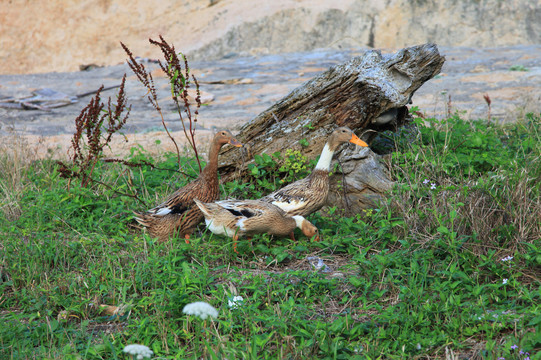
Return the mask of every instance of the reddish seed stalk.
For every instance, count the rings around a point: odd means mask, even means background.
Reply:
[[[86,187],[91,183],[96,183],[108,187],[117,193],[135,198],[142,202],[136,195],[119,192],[107,185],[93,178],[93,172],[103,153],[103,149],[110,143],[112,136],[116,133],[125,125],[131,109],[128,105],[124,91],[126,75],[124,75],[117,97],[116,106],[109,97],[105,111],[105,104],[101,103],[101,93],[105,87],[101,87],[75,120],[75,126],[76,130],[71,141],[71,146],[68,153],[72,161],[72,165],[68,165],[58,160],[60,176],[70,179],[78,178],[82,187]],[[166,63],[159,62],[161,68],[168,76],[171,83],[173,99],[176,104],[185,135],[195,153],[200,172],[202,169],[195,141],[195,136],[198,111],[201,105],[199,85],[196,78],[192,75],[193,80],[196,86],[196,99],[197,107],[193,118],[188,97],[188,89],[190,85],[190,74],[187,58],[181,54],[184,60],[184,72],[175,50],[160,36],[161,43],[150,39],[151,44],[159,46],[165,56]],[[129,56],[128,64],[140,82],[147,88],[149,101],[160,114],[163,127],[176,148],[178,161],[179,169],[184,175],[190,176],[181,171],[180,160],[180,150],[166,125],[164,117],[158,102],[157,93],[151,73],[141,64],[137,62],[129,49],[122,43],[120,44]],[[189,124],[189,128],[186,128],[180,107],[179,96],[183,100]],[[108,159],[104,162],[119,162],[129,166],[136,166],[149,165],[144,162],[140,163],[129,163],[125,161],[116,159]],[[103,123],[107,123],[106,134],[102,134],[102,127]],[[80,146],[84,135],[86,139],[87,147]]]
[[[170,82],[172,99],[175,102],[185,137],[193,150],[199,167],[201,173],[202,168],[195,140],[195,124],[197,121],[196,117],[192,117],[191,106],[188,99],[188,89],[190,86],[190,70],[187,59],[182,53],[177,54],[174,47],[168,44],[160,34],[160,41],[149,39],[150,43],[159,47],[164,56],[165,62],[158,61],[160,67],[168,77]],[[184,106],[188,122],[188,126],[186,126],[179,100],[179,97],[183,100]],[[182,67],[179,55],[183,57],[184,69]],[[199,86],[195,80],[198,93],[199,95]],[[200,101],[197,101],[197,110],[200,106]],[[195,116],[199,112],[195,110]],[[180,154],[179,161],[180,163]]]
[[[177,154],[177,161],[179,169],[181,171],[180,154],[179,146],[171,134],[165,122],[161,108],[159,105],[157,94],[152,75],[145,67],[142,63],[137,62],[129,48],[121,42],[121,46],[127,54],[129,58],[127,62],[129,66],[136,76],[141,84],[147,89],[149,102],[150,102],[159,114],[161,119],[162,125],[168,136],[173,143]],[[151,39],[148,40],[152,43],[151,44],[158,43]],[[160,65],[163,69],[161,62]],[[168,73],[165,69],[164,72]]]
[[[107,108],[104,112],[105,105],[101,101],[101,93],[104,87],[101,86],[85,108],[81,112],[75,120],[75,132],[71,141],[71,148],[67,151],[73,165],[69,165],[58,160],[60,176],[70,179],[79,178],[81,187],[86,187],[91,183],[100,183],[92,178],[93,172],[97,164],[103,153],[103,150],[110,142],[114,133],[118,132],[125,124],[129,115],[130,109],[127,105],[124,89],[125,85],[126,75],[124,75],[118,92],[116,105],[109,97]],[[102,125],[107,121],[107,135],[102,134]],[[81,146],[83,136],[85,132],[87,147]],[[129,194],[123,194],[130,196],[134,196]]]
[[[484,94],[484,99],[487,104],[488,108],[487,118],[489,123],[491,122],[491,100],[488,94]]]

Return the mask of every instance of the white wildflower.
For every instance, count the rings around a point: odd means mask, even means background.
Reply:
[[[416,348],[417,350],[421,350],[422,348],[421,344],[419,343],[417,343]]]
[[[199,317],[203,320],[210,316],[210,317],[217,318],[218,316],[218,311],[214,307],[209,304],[205,302],[195,302],[186,305],[182,310],[184,314],[191,315],[195,315]]]
[[[429,180],[428,179],[424,179],[423,184],[428,184],[429,182]]]
[[[508,283],[508,279],[506,278],[504,278],[502,282],[503,284],[507,284]]]
[[[430,189],[436,189],[436,184],[435,183],[431,183],[431,185]]]
[[[123,352],[136,356],[136,359],[141,360],[144,358],[151,358],[153,354],[153,350],[152,352],[147,346],[138,344],[132,344],[124,347]]]
[[[501,261],[504,262],[512,260],[513,258],[512,256],[508,256],[503,258],[502,257]]]
[[[228,300],[229,309],[230,308],[235,309],[242,305],[243,301],[244,300],[242,296],[234,296],[234,297]]]

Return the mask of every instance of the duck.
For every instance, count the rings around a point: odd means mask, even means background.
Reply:
[[[280,237],[284,237],[288,236],[295,242],[294,232],[295,228],[299,228],[305,236],[312,238],[315,236],[314,240],[319,242],[319,229],[302,216],[289,216],[280,208],[270,203],[257,200],[236,200],[232,199],[219,201],[208,203],[194,199],[196,204],[202,212],[205,218],[206,227],[213,233],[217,235],[224,235],[233,239],[233,250],[238,253],[236,246],[239,236],[246,236],[250,239],[253,234],[265,233]]]
[[[188,243],[191,235],[197,226],[203,219],[203,215],[199,208],[194,202],[195,198],[207,202],[213,202],[219,198],[219,183],[217,170],[218,166],[218,154],[220,150],[226,143],[236,147],[244,146],[227,130],[221,130],[215,134],[210,144],[209,155],[208,162],[199,175],[198,178],[177,190],[167,198],[164,202],[149,210],[144,212],[134,212],[135,220],[144,227],[146,228],[150,236],[154,238],[158,238],[159,242],[164,242],[176,233]]]
[[[347,127],[339,127],[332,132],[327,141],[323,149],[320,157],[312,173],[307,177],[292,183],[260,199],[262,201],[270,203],[277,206],[286,212],[286,214],[292,216],[299,215],[305,217],[319,210],[325,205],[329,191],[329,172],[332,159],[335,152],[341,144],[349,142],[362,147],[368,147],[368,144],[355,135],[353,131]]]

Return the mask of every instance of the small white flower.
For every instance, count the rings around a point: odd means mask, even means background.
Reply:
[[[435,183],[431,183],[431,185],[430,189],[436,189],[436,184]]]
[[[429,182],[429,180],[428,179],[424,179],[423,182],[423,184],[428,184]]]
[[[233,298],[228,300],[229,309],[230,308],[235,309],[242,305],[243,301],[244,300],[242,296],[234,296]]]
[[[513,258],[512,256],[508,256],[503,258],[500,260],[504,262],[512,260]]]
[[[417,343],[416,348],[417,350],[421,350],[421,348],[422,348],[420,343]]]
[[[184,314],[191,315],[195,315],[199,317],[203,320],[210,316],[210,317],[217,318],[218,316],[218,311],[214,307],[209,304],[205,302],[195,302],[186,305],[182,310]]]
[[[124,347],[123,352],[128,353],[126,354],[136,355],[137,360],[141,360],[144,358],[151,358],[153,354],[153,350],[152,352],[147,346],[138,344],[132,344]]]
[[[508,283],[508,279],[506,278],[504,278],[502,282],[503,284],[507,284]]]

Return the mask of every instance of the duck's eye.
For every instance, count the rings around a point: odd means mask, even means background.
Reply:
[[[224,132],[220,133],[225,136],[227,134]]]

